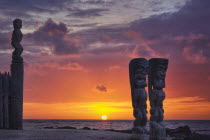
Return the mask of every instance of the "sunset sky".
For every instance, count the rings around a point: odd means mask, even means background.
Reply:
[[[130,60],[137,57],[143,57],[148,59],[162,57],[169,59],[169,65],[166,80],[166,100],[164,101],[165,115],[165,120],[178,119],[193,120],[210,118],[210,0],[91,0],[0,0],[0,71],[10,71],[12,47],[10,44],[11,36],[13,30],[12,21],[16,18],[20,18],[23,22],[23,26],[22,30],[24,37],[21,43],[24,49],[23,55],[25,67],[24,84],[24,119],[101,119],[101,115],[107,115],[109,119],[134,119],[131,101],[131,97],[128,70],[128,65]]]

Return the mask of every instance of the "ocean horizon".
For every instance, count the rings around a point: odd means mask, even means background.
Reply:
[[[54,128],[67,126],[74,127],[78,129],[85,128],[83,127],[88,127],[92,129],[107,130],[105,129],[124,130],[128,130],[132,128],[133,126],[133,121],[135,120],[106,120],[82,119],[24,119],[23,122],[24,129],[43,129],[46,127],[52,127]],[[210,120],[164,120],[164,125],[165,123],[166,128],[176,128],[180,126],[188,125],[193,133],[194,132],[201,134],[205,134],[210,135]],[[149,131],[149,123],[147,123],[147,128]]]

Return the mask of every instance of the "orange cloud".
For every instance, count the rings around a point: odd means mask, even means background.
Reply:
[[[130,30],[125,32],[124,31],[124,36],[129,38],[136,39],[140,39],[141,37],[140,33],[132,30]]]
[[[78,119],[100,119],[103,114],[107,115],[110,119],[117,119],[121,118],[122,119],[126,116],[131,118],[132,114],[130,108],[121,108],[121,106],[125,106],[129,105],[129,102],[123,102],[119,103],[113,102],[89,102],[91,103],[85,102],[87,103],[81,102],[74,102],[72,103],[60,103],[52,104],[32,103],[24,103],[24,118],[27,119],[34,119],[32,118],[41,119],[73,119],[77,118]]]
[[[133,109],[131,104],[131,100],[126,102],[83,102],[61,103],[46,104],[42,103],[24,103],[24,118],[27,119],[38,118],[43,119],[76,119],[74,118],[81,119],[100,119],[101,115],[105,114],[105,115],[109,116],[109,119],[127,119],[134,120],[133,113]],[[210,110],[210,101],[208,101],[204,98],[196,97],[184,97],[180,98],[176,98],[166,99],[164,102],[165,116],[165,120],[178,119],[184,119],[188,120],[197,119],[204,120],[210,118],[209,108]],[[148,107],[148,112],[150,108],[149,105],[149,101],[147,101]],[[149,119],[149,113],[148,116]]]
[[[210,101],[200,97],[196,96],[194,97],[185,97],[166,99],[164,105],[166,109],[165,110],[165,115],[166,119],[182,119],[191,120],[195,119],[202,120],[207,120],[210,116],[210,111],[209,113],[210,105]]]
[[[208,62],[207,59],[206,55],[205,57],[204,54],[203,50],[199,50],[199,51],[193,53],[191,48],[189,47],[185,47],[187,48],[184,48],[183,52],[183,56],[189,61],[190,61],[195,64],[204,64]]]

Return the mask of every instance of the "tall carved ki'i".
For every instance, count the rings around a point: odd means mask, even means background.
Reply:
[[[23,88],[24,70],[23,59],[21,56],[23,49],[22,45],[20,43],[22,39],[23,35],[20,29],[22,28],[22,22],[20,19],[16,19],[13,21],[13,25],[14,29],[12,35],[12,40],[11,44],[14,48],[15,49],[12,54],[11,74],[11,88],[10,107],[10,128],[13,129],[21,130],[23,128],[22,124],[23,110]]]
[[[149,65],[148,84],[148,88],[150,104],[151,107],[150,112],[151,117],[150,118],[150,140],[165,140],[166,138],[166,130],[164,125],[163,124],[164,115],[163,102],[165,98],[165,93],[163,89],[164,87],[165,89],[165,81],[166,73],[168,65],[168,59],[160,58],[153,58],[149,60]]]
[[[146,128],[147,120],[147,103],[146,105],[147,97],[147,93],[145,89],[145,87],[147,86],[146,77],[147,73],[148,75],[148,61],[144,58],[134,58],[136,59],[132,59],[129,64],[129,72],[131,91],[132,100],[133,112],[133,116],[135,117],[134,126],[132,129],[132,133],[146,134],[148,132]]]

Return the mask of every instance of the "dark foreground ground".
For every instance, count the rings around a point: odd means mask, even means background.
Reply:
[[[0,140],[136,140],[138,136],[134,135],[136,134],[131,134],[115,132],[108,131],[92,130],[79,130],[73,129],[69,130],[65,129],[41,129],[37,130],[1,130],[0,133]],[[148,140],[148,136],[144,135],[146,136],[142,136],[142,138],[138,138],[141,140]]]
[[[0,140],[149,140],[149,135],[143,135],[133,134],[132,135],[131,130],[120,130],[122,131],[116,130],[103,130],[91,129],[87,127],[85,127],[82,129],[77,129],[74,127],[69,127],[71,126],[52,128],[54,127],[48,126],[50,127],[44,127],[43,129],[13,130],[0,130]],[[175,129],[167,129],[167,140],[210,140],[210,136],[208,135],[203,135],[191,132],[189,127],[187,126],[183,126]]]

